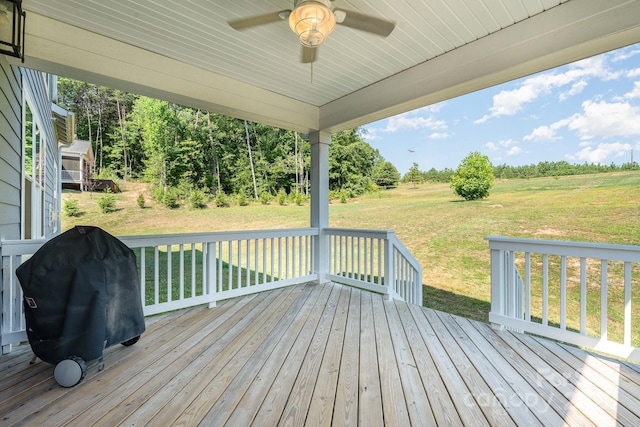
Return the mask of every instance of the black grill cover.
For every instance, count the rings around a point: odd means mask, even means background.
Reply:
[[[24,293],[25,314],[28,339],[35,355],[44,361],[55,364],[72,355],[78,356],[87,361],[101,358],[103,349],[141,335],[145,330],[135,253],[118,239],[98,227],[78,226],[48,241],[28,260],[16,269],[16,273]]]

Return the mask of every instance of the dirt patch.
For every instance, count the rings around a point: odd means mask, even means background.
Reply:
[[[542,229],[538,229],[535,233],[532,234],[536,235],[557,236],[562,236],[566,234],[565,231],[557,229],[549,228],[540,228]]]

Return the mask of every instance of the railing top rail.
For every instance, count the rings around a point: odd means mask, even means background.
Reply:
[[[403,257],[413,265],[421,272],[421,265],[420,263],[400,240],[397,236],[394,235],[389,237],[389,239],[400,253],[401,253]]]
[[[126,244],[131,247],[136,247],[160,245],[173,244],[182,244],[225,241],[232,240],[240,240],[270,238],[289,237],[306,235],[311,236],[315,236],[319,235],[319,228],[299,228],[297,229],[248,230],[225,232],[189,233],[177,234],[147,235],[119,236],[119,238]]]
[[[386,239],[395,234],[394,230],[378,230],[368,229],[346,228],[334,228],[330,227],[323,230],[328,235],[349,236],[377,238],[381,238]]]
[[[191,244],[207,242],[269,238],[287,237],[304,235],[317,236],[320,231],[316,228],[301,228],[293,229],[252,230],[224,232],[191,233],[121,236],[117,236],[122,242],[131,247],[137,247],[176,244]],[[0,249],[2,256],[20,255],[29,253],[33,253],[47,241],[40,239],[38,240],[4,240],[0,241]]]
[[[484,238],[489,242],[489,248],[499,250],[509,250],[523,252],[531,252],[552,255],[568,256],[614,260],[633,262],[640,262],[640,246],[594,243],[553,240],[546,240],[523,238],[513,238],[498,236],[489,236]]]

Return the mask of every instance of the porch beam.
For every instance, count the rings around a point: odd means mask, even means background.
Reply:
[[[329,146],[331,142],[331,134],[326,132],[318,131],[314,131],[309,134],[309,139],[311,147],[311,197],[310,224],[312,228],[318,228],[320,231],[319,235],[315,241],[313,254],[315,270],[318,274],[320,283],[327,281],[326,275],[329,271],[328,248],[328,240],[324,230],[328,228],[329,204]]]

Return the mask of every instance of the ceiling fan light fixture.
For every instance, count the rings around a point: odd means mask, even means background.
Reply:
[[[309,0],[302,0],[296,3],[296,6],[289,16],[289,25],[292,30],[298,37],[303,46],[312,47],[316,47],[322,44],[326,38],[333,30],[336,24],[335,16],[331,9],[321,1]]]

